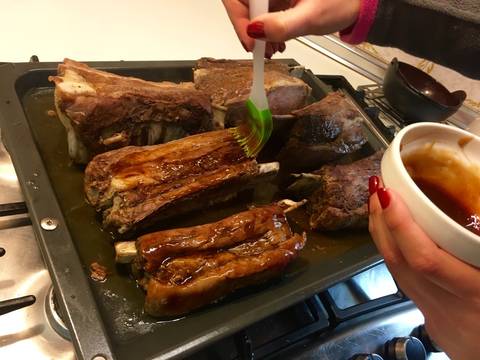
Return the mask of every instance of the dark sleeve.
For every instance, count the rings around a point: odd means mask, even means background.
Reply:
[[[367,41],[377,45],[399,48],[413,55],[424,58],[453,69],[471,78],[480,79],[480,0],[379,0],[374,22],[368,34]]]

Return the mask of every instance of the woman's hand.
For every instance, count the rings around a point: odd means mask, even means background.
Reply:
[[[454,360],[477,360],[480,355],[480,270],[465,263],[441,249],[431,240],[413,220],[407,207],[398,194],[391,190],[382,188],[377,177],[373,177],[368,181],[371,195],[369,202],[369,230],[390,271],[405,294],[414,301],[425,317],[425,326],[431,338]]]
[[[245,49],[251,52],[254,44],[254,38],[259,38],[267,41],[266,55],[271,55],[277,51],[283,52],[285,48],[285,41],[303,35],[314,34],[318,35],[329,34],[349,27],[356,21],[360,7],[360,0],[270,0],[270,12],[250,20],[249,15],[248,0],[222,0],[237,34]]]

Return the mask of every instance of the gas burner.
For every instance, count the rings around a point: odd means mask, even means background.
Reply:
[[[58,310],[59,310],[54,291],[53,286],[51,286],[47,293],[45,304],[45,309],[47,317],[49,323],[56,332],[65,339],[71,341],[70,333],[63,320],[62,315]]]

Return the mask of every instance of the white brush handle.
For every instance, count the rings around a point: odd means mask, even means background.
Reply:
[[[255,40],[255,43],[253,51],[253,81],[250,98],[259,110],[268,109],[268,103],[264,88],[264,63],[265,45],[265,41],[261,40]],[[269,0],[250,0],[249,3],[250,19],[253,19],[263,14],[268,12]]]

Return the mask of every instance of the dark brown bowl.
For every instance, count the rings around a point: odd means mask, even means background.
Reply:
[[[406,122],[411,123],[424,121],[433,122],[437,122],[442,121],[449,117],[457,111],[464,101],[466,97],[466,93],[462,90],[451,92],[428,74],[417,68],[394,58],[391,62],[388,68],[384,79],[383,88],[385,97],[391,105],[403,115]]]

